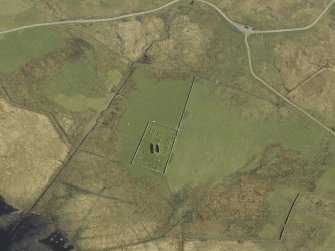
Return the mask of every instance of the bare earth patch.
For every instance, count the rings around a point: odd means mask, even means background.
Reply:
[[[322,115],[322,119],[326,122],[333,127],[334,125],[335,112],[334,108],[335,106],[334,101],[335,91],[333,88],[335,81],[335,72],[328,70],[323,72],[304,84],[299,88],[290,93],[290,97],[296,100],[300,104],[301,104],[306,108],[310,110],[316,111],[318,114]]]
[[[192,66],[195,68],[198,66],[205,55],[205,52],[203,46],[205,42],[202,32],[199,26],[195,24],[190,21],[189,17],[185,16],[179,16],[173,20],[170,27],[169,32],[170,35],[168,39],[155,43],[150,50],[148,54],[151,61],[159,67],[157,68],[167,71],[172,71],[177,72],[183,69],[187,66]]]
[[[65,157],[69,149],[67,145],[61,141],[59,136],[46,116],[33,112],[14,107],[8,104],[4,99],[0,99],[0,181],[0,194],[7,198],[8,202],[16,207],[25,210],[38,197],[41,191],[55,171],[60,166],[61,162]]]
[[[246,242],[240,243],[236,241],[211,240],[207,241],[191,240],[193,241],[186,241],[184,245],[184,250],[187,251],[203,251],[207,250],[218,251],[241,251],[246,250],[251,251],[255,251],[270,250],[266,246],[267,244],[260,245],[253,242],[248,241]],[[281,245],[278,243],[272,243],[271,246],[271,250],[281,250],[280,247]]]
[[[143,55],[143,51],[145,51],[154,41],[159,40],[163,37],[164,29],[164,22],[160,18],[150,17],[148,18],[144,17],[139,19],[132,19],[128,21],[121,21],[116,23],[112,22],[104,23],[90,26],[87,30],[90,35],[94,34],[95,38],[102,43],[112,50],[116,51],[122,55],[126,57],[132,61],[136,61]]]

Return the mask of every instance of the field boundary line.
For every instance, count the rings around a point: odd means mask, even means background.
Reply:
[[[289,96],[290,94],[294,92],[298,89],[303,86],[307,83],[314,79],[315,77],[322,73],[326,70],[328,69],[329,63],[328,61],[326,64],[321,66],[321,67],[311,74],[310,74],[297,84],[292,88],[288,90],[287,94],[284,96]]]
[[[174,147],[178,134],[178,129],[175,134],[171,148],[167,159],[166,164],[165,164],[163,173],[165,174],[165,173],[167,169],[167,167],[169,163]]]
[[[302,31],[310,29],[314,27],[335,2],[335,0],[331,0],[328,4],[322,11],[319,15],[313,22],[308,25],[298,28],[289,28],[281,29],[267,30],[263,30],[255,31],[248,34],[263,34],[276,33],[287,32]]]
[[[31,24],[9,29],[7,30],[0,31],[0,35],[6,34],[18,31],[34,28],[40,27],[61,25],[70,24],[75,24],[96,23],[112,21],[124,19],[153,13],[162,10],[171,6],[175,4],[184,1],[182,0],[174,0],[156,8],[150,10],[146,10],[133,13],[124,14],[119,16],[100,18],[84,19],[82,18],[66,20],[55,21],[40,23]],[[331,0],[328,4],[314,21],[308,25],[298,28],[275,29],[269,30],[259,30],[250,32],[250,31],[245,29],[243,25],[234,21],[227,16],[219,7],[212,3],[205,0],[196,0],[194,1],[202,3],[211,7],[217,11],[229,24],[233,26],[239,31],[246,34],[261,34],[270,33],[287,32],[307,30],[315,26],[323,16],[330,8],[335,2],[335,0]]]
[[[185,237],[184,240],[185,242],[198,241],[225,241],[238,242],[239,240],[238,238],[236,239],[221,237]],[[246,242],[246,241],[255,242],[274,242],[281,243],[282,241],[278,239],[241,239]]]
[[[294,208],[300,195],[300,193],[297,193],[296,197],[295,198],[290,207],[287,215],[282,229],[280,233],[279,240],[282,240],[285,230],[291,215]]]
[[[141,144],[143,140],[145,134],[147,130],[147,129],[149,126],[151,122],[150,120],[149,120],[146,125],[145,130],[143,132],[137,147],[135,152],[130,163],[130,164],[134,164],[133,163],[139,150]]]
[[[244,26],[232,20],[218,7],[214,4],[205,0],[194,0],[200,2],[209,6],[216,10],[226,21],[237,29],[245,35],[245,42],[247,46],[248,55],[249,61],[249,66],[251,74],[258,80],[280,97],[303,113],[316,122],[325,129],[332,134],[335,135],[335,132],[330,129],[303,109],[282,95],[254,73],[252,68],[250,52],[249,45],[247,39],[249,35],[256,34],[275,33],[282,32],[286,32],[307,30],[314,27],[335,2],[335,0],[331,0],[329,3],[312,23],[303,27],[297,28],[282,29],[270,30],[249,31],[244,28]],[[50,22],[27,25],[7,30],[0,31],[0,35],[32,28],[37,27],[57,25],[66,24],[71,24],[94,23],[112,21],[133,17],[144,15],[152,13],[159,11],[179,2],[181,2],[184,0],[175,0],[159,7],[149,10],[133,13],[126,14],[114,17],[105,18],[89,19],[77,19],[61,21]]]
[[[165,172],[166,174],[167,168],[171,159],[174,147],[182,124],[182,121],[184,117],[185,112],[187,108],[188,103],[191,95],[191,93],[193,89],[194,84],[196,80],[196,76],[194,74],[192,81],[190,89],[188,93],[186,101],[178,124],[176,135],[173,142],[170,153],[168,157],[167,163],[164,170],[164,174]]]
[[[149,120],[141,137],[135,153],[133,156],[131,163],[133,165],[137,155],[143,141],[143,139],[148,128],[150,124],[155,124],[162,127],[166,128],[175,132],[173,137],[173,141],[174,143],[177,136],[177,131],[179,131],[175,128],[170,127],[166,125],[159,123],[153,120]],[[171,148],[168,154],[168,158],[165,165],[164,164],[164,168],[163,172],[157,170],[144,165],[139,164],[135,164],[137,166],[159,173],[160,175],[164,175],[169,159],[169,157],[173,148],[173,143]]]
[[[182,124],[182,121],[184,117],[184,115],[186,111],[187,107],[193,88],[196,78],[196,76],[194,76],[192,80],[191,86],[189,91],[187,97],[182,113],[178,124],[177,130],[177,134],[178,134]]]
[[[64,170],[69,164],[79,150],[82,145],[84,144],[87,139],[93,132],[99,124],[99,120],[107,110],[111,107],[119,93],[120,93],[127,84],[129,79],[133,73],[133,63],[129,65],[129,68],[123,77],[124,79],[120,82],[119,87],[115,94],[111,99],[106,108],[100,112],[96,118],[95,123],[87,132],[76,147],[69,152],[65,159],[60,166],[49,179],[48,183],[42,190],[38,197],[27,210],[24,211],[23,219],[30,213],[31,213],[48,191],[52,185],[53,185]],[[18,227],[22,224],[23,220],[19,220],[13,227],[11,230],[11,233],[14,233]]]
[[[134,165],[141,167],[142,168],[144,168],[153,172],[157,173],[162,176],[164,175],[164,172],[159,171],[156,169],[151,168],[143,165],[137,164]]]
[[[177,131],[178,129],[171,127],[166,125],[153,120],[153,121],[150,122],[156,124],[157,124],[157,125],[168,128],[169,129],[171,129]]]
[[[69,137],[52,112],[42,109],[38,109],[26,106],[17,102],[12,99],[5,87],[1,86],[1,90],[2,89],[4,94],[3,97],[9,104],[17,108],[32,112],[46,116],[57,132],[60,137],[69,147],[76,148],[76,147],[72,142]]]
[[[253,70],[251,58],[251,54],[248,41],[248,36],[254,34],[264,34],[284,32],[292,32],[296,31],[297,32],[310,29],[314,27],[335,2],[335,0],[331,0],[329,3],[312,23],[303,27],[297,28],[282,29],[257,31],[251,31],[253,32],[248,31],[241,25],[233,21],[224,13],[223,13],[221,9],[212,3],[208,2],[205,0],[194,0],[198,2],[201,2],[210,6],[216,10],[221,16],[225,18],[225,20],[236,28],[240,31],[245,35],[245,42],[247,49],[248,58],[249,64],[249,69],[252,76],[259,81],[274,93],[295,108],[318,124],[326,130],[331,134],[335,135],[335,132],[329,128],[305,110],[284,96],[279,92],[255,74]]]
[[[251,96],[264,102],[267,102],[275,106],[278,104],[276,102],[271,100],[272,99],[266,99],[269,97],[263,97],[259,95],[253,93],[247,90],[245,90],[242,88],[240,83],[226,83],[220,80],[214,80],[207,78],[200,77],[197,79],[202,80],[204,80],[212,83],[209,84],[212,86],[218,86],[218,84],[222,84],[220,86],[224,87],[232,91],[235,91],[240,92],[245,95]]]
[[[270,90],[279,97],[295,108],[302,113],[315,122],[320,126],[333,135],[335,135],[335,132],[320,121],[317,119],[315,117],[285,96],[283,95],[278,91],[262,79],[256,75],[254,71],[253,70],[251,55],[250,49],[248,41],[248,36],[246,33],[245,38],[245,43],[247,50],[249,65],[249,69],[253,77],[263,84],[264,86]]]
[[[126,14],[118,16],[105,18],[85,19],[81,19],[83,18],[69,20],[57,21],[41,23],[27,25],[2,31],[0,31],[0,35],[6,34],[18,31],[20,31],[28,29],[40,27],[51,26],[70,24],[79,24],[92,23],[96,23],[112,21],[124,19],[139,16],[157,12],[166,8],[170,7],[170,6],[179,2],[184,1],[182,0],[174,0],[156,8],[149,10]]]

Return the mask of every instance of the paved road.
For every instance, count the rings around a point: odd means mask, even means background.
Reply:
[[[213,8],[228,22],[238,30],[242,32],[248,32],[248,30],[244,28],[244,25],[242,25],[231,20],[226,14],[221,11],[221,9],[212,3],[209,2],[205,0],[196,0],[194,1],[200,2],[207,5],[211,6]]]
[[[50,22],[35,24],[28,25],[3,31],[0,32],[0,35],[24,30],[32,28],[47,26],[52,26],[68,24],[78,24],[91,23],[95,23],[111,21],[119,20],[127,18],[139,16],[157,12],[166,8],[170,7],[170,6],[182,1],[183,0],[175,0],[157,8],[145,11],[123,15],[115,17],[106,18],[92,19],[84,19],[70,20],[60,21]]]
[[[245,42],[247,49],[249,65],[249,69],[254,78],[255,78],[259,81],[274,93],[281,98],[294,107],[301,112],[314,121],[318,124],[323,128],[333,135],[335,135],[335,132],[329,128],[320,121],[313,116],[302,108],[297,105],[271,86],[262,79],[255,74],[253,70],[251,59],[249,44],[247,40],[248,36],[249,35],[245,35]]]
[[[335,2],[335,0],[331,0],[329,4],[327,6],[314,21],[310,24],[306,26],[298,28],[281,29],[265,30],[256,30],[254,31],[249,29],[245,29],[243,25],[235,22],[229,18],[226,14],[222,12],[220,8],[213,4],[205,0],[195,0],[195,1],[203,3],[210,6],[216,10],[222,17],[224,17],[227,22],[228,22],[240,31],[247,34],[271,33],[290,32],[307,30],[315,26],[323,16]]]
[[[252,32],[252,34],[263,33],[272,33],[289,32],[300,31],[307,30],[315,26],[323,16],[335,2],[335,0],[331,0],[329,4],[327,6],[314,21],[310,24],[304,27],[298,28],[282,29],[272,30],[256,31]]]
[[[245,33],[245,42],[247,50],[249,66],[250,73],[259,81],[274,93],[288,103],[304,114],[330,133],[330,134],[335,135],[335,132],[324,124],[319,120],[299,106],[283,95],[278,91],[271,86],[262,79],[255,74],[253,70],[252,63],[251,54],[249,45],[248,40],[248,36],[252,34],[263,33],[269,33],[290,32],[294,32],[306,30],[313,28],[320,20],[323,16],[335,2],[335,0],[331,0],[329,4],[327,6],[314,21],[310,24],[304,27],[299,28],[283,29],[273,30],[259,31],[255,31],[251,33]]]
[[[27,25],[3,31],[0,31],[0,35],[37,27],[50,26],[69,24],[75,24],[94,23],[112,21],[119,20],[132,17],[144,15],[160,11],[173,5],[184,0],[175,0],[168,3],[157,8],[145,11],[123,15],[115,17],[106,18],[90,19],[81,19],[69,20],[50,22],[35,24]],[[322,17],[329,9],[335,2],[335,0],[331,0],[327,6],[320,14],[317,19],[314,20],[314,22],[304,27],[298,28],[285,29],[267,30],[259,30],[253,31],[244,28],[244,25],[235,22],[228,17],[225,13],[221,11],[221,9],[212,3],[205,0],[194,0],[207,5],[213,8],[229,23],[241,32],[248,34],[267,33],[274,33],[285,32],[300,31],[309,29],[316,25]]]
[[[240,31],[245,34],[245,42],[247,50],[249,66],[249,69],[252,76],[260,82],[267,88],[282,99],[314,121],[323,128],[333,135],[335,135],[335,132],[320,121],[312,115],[299,106],[283,95],[275,89],[265,81],[259,77],[254,73],[252,64],[251,55],[250,49],[248,41],[248,36],[252,34],[261,33],[270,33],[289,32],[307,30],[315,26],[323,16],[335,2],[335,0],[331,0],[327,6],[313,22],[305,27],[288,29],[267,30],[263,31],[251,31],[244,28],[244,26],[233,21],[226,15],[219,8],[213,4],[208,2],[205,0],[195,0],[201,2],[208,5],[212,7],[228,22]]]
[[[255,74],[253,70],[250,49],[248,41],[248,36],[252,34],[269,33],[291,32],[307,30],[315,26],[323,16],[335,2],[335,0],[331,0],[327,6],[313,22],[305,27],[285,29],[252,31],[244,28],[244,25],[235,22],[229,18],[226,14],[222,12],[220,8],[213,4],[205,0],[194,0],[207,5],[213,8],[229,23],[233,26],[239,31],[245,34],[245,42],[247,50],[249,65],[250,72],[254,78],[261,82],[265,86],[274,93],[318,124],[330,133],[335,135],[335,132],[329,128],[320,121],[306,111],[284,96],[279,92]],[[16,28],[3,31],[0,32],[0,35],[37,27],[70,24],[96,23],[101,22],[113,21],[153,13],[162,10],[184,0],[175,0],[166,4],[154,9],[135,13],[132,13],[115,17],[108,18],[92,19],[86,19],[70,20],[50,22],[23,26]]]

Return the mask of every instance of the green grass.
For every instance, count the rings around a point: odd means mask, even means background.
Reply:
[[[3,73],[8,74],[16,70],[22,66],[26,63],[47,53],[57,49],[64,45],[64,41],[60,35],[55,28],[35,28],[27,31],[12,33],[4,35],[0,38],[0,71]]]
[[[334,210],[330,209],[334,203],[334,196],[328,197],[318,193],[314,194],[309,194],[307,193],[300,196],[293,210],[287,225],[283,241],[288,250],[332,250],[335,244],[334,234],[335,229]]]
[[[268,144],[279,143],[286,149],[294,149],[301,152],[301,158],[310,159],[317,151],[321,142],[326,134],[318,125],[298,113],[290,107],[286,110],[287,116],[282,118],[273,111],[270,105],[263,101],[254,100],[253,103],[239,104],[242,111],[232,107],[233,98],[227,89],[215,86],[209,82],[199,82],[195,83],[184,120],[172,155],[172,159],[166,173],[172,189],[177,191],[186,187],[193,187],[203,184],[212,184],[225,183],[230,175],[242,168],[249,158],[254,155],[259,156]],[[266,114],[258,110],[263,106],[269,106]]]
[[[78,143],[95,122],[97,115],[107,107],[114,94],[116,88],[121,82],[129,67],[127,62],[106,47],[100,44],[96,44],[77,35],[68,34],[65,41],[61,35],[67,33],[67,26],[53,28],[37,28],[3,36],[0,40],[0,61],[2,73],[6,74],[3,78],[3,84],[12,100],[38,111],[42,109],[51,112],[74,144]]]
[[[1,2],[0,0],[0,16],[15,15],[16,15],[27,10],[28,9],[32,7],[25,1],[23,0],[18,0],[6,1],[2,0]]]
[[[106,95],[106,97],[96,98],[98,97],[87,97],[81,94],[77,95],[74,95],[70,96],[61,94],[54,98],[55,102],[65,108],[66,110],[76,112],[84,112],[90,109],[99,112],[105,107],[107,107],[108,103],[112,97],[112,95]]]
[[[137,152],[134,160],[134,164],[143,167],[152,169],[159,172],[164,173],[167,162],[176,136],[176,130],[150,121],[144,133],[143,139],[141,140],[139,148]],[[152,144],[153,149],[150,149],[150,144]],[[160,149],[157,152],[156,146]]]
[[[322,65],[323,61],[327,62],[327,57],[331,58],[331,54],[327,54],[326,50],[332,46],[326,43],[330,40],[330,28],[333,24],[330,12],[332,8],[331,8],[312,29],[296,32],[292,32],[261,34],[256,34],[249,36],[248,40],[249,42],[253,66],[255,73],[272,85],[277,84],[278,86],[282,82],[286,82],[286,83],[305,79],[309,75],[320,67],[316,66],[311,67],[297,76],[297,79],[291,79],[284,75],[286,74],[281,75],[281,71],[285,73],[292,63],[296,63],[297,68],[301,67],[299,60],[295,62],[295,55],[299,55],[299,53],[309,55],[309,60],[312,62],[317,62]],[[284,62],[280,62],[284,59],[280,58],[280,55],[277,49],[280,48],[292,52],[292,56],[287,55]],[[325,49],[320,52],[320,41]]]
[[[137,65],[136,70],[130,80],[133,84],[133,89],[135,89],[126,96],[127,100],[122,104],[126,110],[118,126],[116,144],[118,154],[121,161],[124,165],[129,166],[148,121],[157,121],[162,124],[175,128],[177,127],[186,99],[191,83],[191,78],[183,80],[175,79],[158,79],[151,75],[146,66],[141,65]]]
[[[265,251],[281,251],[285,250],[284,246],[281,241],[273,242],[272,241],[266,242],[268,241],[261,242],[263,241],[259,242],[256,241],[255,243],[259,248],[260,251],[262,250]]]
[[[122,69],[125,66],[121,63],[112,67],[104,65],[104,56],[102,51],[95,54],[86,56],[78,61],[63,67],[62,71],[49,81],[47,82],[46,93],[49,98],[70,111],[81,112],[89,110],[87,109],[92,109],[96,111],[101,111],[105,107],[106,107],[113,94],[111,92],[112,88],[118,85],[122,77]]]
[[[51,19],[56,20],[56,18],[51,18],[46,16],[42,16],[45,15],[36,9],[37,8],[32,7],[32,8],[26,11],[19,14],[20,15],[15,15],[13,20],[9,19],[8,21],[12,21],[12,27],[17,27],[31,24],[47,22],[48,21]],[[5,28],[9,28],[11,27],[7,27]]]
[[[188,13],[191,22],[199,26],[204,37],[204,47],[206,51],[206,56],[202,60],[203,67],[200,69],[202,75],[204,75],[213,80],[219,79],[228,82],[236,81],[236,76],[242,76],[249,75],[249,71],[246,52],[246,48],[244,42],[244,36],[232,26],[214,10],[201,4],[202,8],[196,8]]]
[[[6,30],[17,27],[35,23],[46,22],[53,18],[49,16],[44,12],[40,12],[37,7],[35,9],[35,4],[39,5],[36,0],[30,1],[20,0],[16,0],[10,1],[0,0],[0,30]]]
[[[276,74],[278,69],[275,68],[275,64],[276,60],[275,50],[276,46],[285,44],[289,49],[292,44],[301,44],[305,41],[309,41],[311,39],[307,36],[313,36],[313,30],[306,31],[302,31],[298,33],[291,32],[285,33],[263,34],[257,34],[249,36],[248,40],[250,47],[251,55],[254,69],[259,71],[261,74],[266,74],[256,67],[262,63],[264,63],[273,66],[271,74]],[[279,77],[275,75],[275,77],[272,81],[277,79],[277,82]]]
[[[167,0],[131,0],[133,1],[125,0],[115,0],[111,1],[107,0],[74,0],[70,1],[64,0],[60,0],[53,3],[57,9],[61,10],[63,14],[67,17],[75,18],[92,16],[97,17],[115,16],[117,15],[149,10],[162,5],[168,2]]]
[[[101,82],[97,81],[98,73],[95,64],[84,59],[68,66],[59,74],[53,79],[48,83],[47,94],[50,97],[55,97],[61,94],[71,95],[76,95],[80,94],[90,96],[97,96],[102,94],[101,86]]]
[[[298,188],[291,186],[284,185],[280,185],[268,196],[267,201],[270,207],[271,215],[266,222],[265,225],[258,235],[259,235],[260,239],[267,239],[274,240],[279,238],[281,230],[284,225],[286,217],[293,202],[299,190]]]
[[[335,164],[335,147],[334,140],[332,140],[331,144],[331,148],[330,148],[328,157],[326,160],[325,167],[325,171],[316,184],[316,192],[321,193],[329,194],[333,196],[335,192]]]
[[[274,29],[287,28],[302,27],[307,25],[314,21],[321,12],[327,5],[329,2],[328,0],[310,1],[292,1],[288,0],[277,2],[279,1],[265,1],[267,2],[245,0],[239,2],[238,8],[232,3],[235,1],[209,0],[218,6],[229,17],[236,22],[241,24],[248,23],[252,24],[257,29]]]

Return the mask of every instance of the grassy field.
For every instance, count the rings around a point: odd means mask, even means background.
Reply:
[[[6,28],[30,23],[61,19],[83,18],[104,17],[116,16],[118,15],[152,9],[169,2],[168,0],[142,1],[138,0],[134,1],[123,1],[119,0],[115,1],[100,0],[68,1],[63,0],[57,1],[49,1],[47,5],[45,2],[16,0],[8,2],[4,0],[0,2],[1,9],[0,14],[0,20],[3,20],[1,28]],[[210,0],[219,7],[235,21],[242,23],[250,23],[261,29],[280,28],[302,26],[313,21],[330,1],[324,0],[315,2],[311,0],[301,0],[293,3],[287,0],[279,2],[274,0],[269,1],[265,4],[255,0],[249,1],[241,1],[240,8],[236,8],[234,1],[230,1]]]
[[[99,43],[82,37],[78,33],[78,28],[72,27],[71,31],[67,27],[39,28],[19,33],[15,33],[4,36],[0,41],[3,46],[0,51],[3,68],[3,84],[13,101],[33,109],[51,112],[58,121],[60,125],[74,144],[78,143],[83,135],[90,129],[99,113],[106,108],[115,91],[128,69],[128,62],[118,55]]]
[[[161,6],[168,2],[167,0],[162,0],[148,1],[150,0],[123,1],[119,0],[115,1],[95,0],[91,1],[86,0],[82,1],[74,0],[76,1],[67,1],[63,0],[57,1],[47,1],[49,2],[34,0],[35,1],[19,0],[8,1],[2,0],[0,2],[0,31],[30,24],[56,21],[64,19],[68,19],[109,17],[152,9]]]
[[[146,65],[134,64],[134,71],[128,80],[127,84],[118,96],[113,104],[103,115],[98,126],[83,145],[80,152],[71,161],[68,167],[60,176],[38,206],[37,211],[58,217],[60,226],[71,238],[78,247],[96,246],[111,247],[128,243],[134,240],[141,241],[149,238],[153,238],[168,229],[170,225],[168,216],[172,214],[173,206],[169,202],[169,193],[166,182],[161,176],[134,165],[130,168],[130,163],[148,121],[156,120],[171,127],[177,126],[191,83],[191,78],[183,80],[169,79],[158,79],[150,72],[150,68]],[[54,201],[52,206],[50,208],[50,200]],[[113,238],[106,237],[113,233]],[[85,240],[90,237],[90,241]]]
[[[28,4],[28,1],[22,0],[15,0],[11,1],[1,0],[0,3],[0,16],[10,16],[17,15],[31,8],[32,5],[37,2],[37,0],[31,1],[30,0]]]
[[[280,34],[254,35],[249,37],[253,66],[256,74],[289,98],[308,111],[325,124],[332,128],[335,116],[334,112],[334,93],[332,88],[334,76],[332,68],[334,64],[334,49],[335,36],[332,34],[335,29],[335,24],[329,11],[324,16],[315,27],[309,30],[300,32],[293,32]]]
[[[165,225],[168,224],[167,217],[171,212],[172,209],[167,200],[162,198],[154,185],[146,185],[134,178],[128,170],[119,166],[114,162],[88,153],[78,152],[71,162],[66,170],[51,187],[35,209],[39,213],[58,218],[58,226],[65,231],[76,247],[85,250],[88,246],[102,248],[107,248],[121,246],[124,242],[130,243],[134,240],[140,242],[147,239],[155,238],[156,234],[164,230]]]
[[[195,84],[184,121],[172,156],[172,160],[167,173],[171,186],[176,191],[189,186],[193,187],[202,184],[216,184],[225,181],[230,174],[242,169],[246,162],[254,155],[258,156],[267,145],[279,143],[285,148],[298,150],[303,158],[307,158],[313,155],[326,134],[315,124],[294,112],[290,112],[282,118],[283,115],[270,112],[274,108],[269,107],[268,114],[263,114],[250,107],[244,109],[253,109],[249,119],[226,104],[229,100],[231,94],[223,87],[216,87],[211,82],[200,81]]]
[[[326,169],[325,171],[316,184],[316,189],[315,189],[317,193],[328,195],[332,195],[335,191],[334,181],[335,179],[335,167],[334,169],[335,161],[335,149],[334,138],[331,142],[331,145],[329,151],[329,156],[325,164],[326,165]]]
[[[331,219],[333,206],[331,197],[334,192],[334,141],[324,130],[275,96],[253,79],[249,72],[243,35],[239,33],[212,9],[200,3],[183,2],[168,10],[150,16],[92,25],[72,25],[50,28],[40,28],[3,36],[0,40],[0,81],[12,100],[27,108],[53,116],[73,143],[80,146],[34,209],[38,213],[52,217],[77,248],[117,249],[129,245],[137,248],[161,245],[166,249],[175,249],[183,235],[185,250],[276,250],[300,248],[306,241],[306,247],[315,248],[323,240],[325,249],[332,246],[333,223]],[[315,30],[298,33],[250,37],[255,72],[281,91],[293,86],[321,63],[318,51],[332,64],[333,23],[325,17]],[[259,27],[270,27],[300,25],[314,18],[327,2],[299,1],[295,3],[272,1],[260,6],[258,1],[241,1],[239,9],[226,2],[213,0],[236,21],[251,22]],[[19,1],[17,23],[31,22],[43,16],[29,14],[45,10],[51,18],[62,19],[94,16],[111,16],[155,7],[168,1],[60,1],[39,2],[33,9]],[[40,146],[35,144],[31,137],[40,142],[50,124],[38,127],[37,132],[31,133],[31,119],[20,118],[8,124],[21,126],[16,130],[25,134],[19,139],[12,139],[16,134],[10,135],[7,144],[21,154],[14,164],[27,163],[33,166],[47,168],[46,157],[57,158],[57,152],[45,145],[60,145],[47,138],[45,144]],[[308,99],[315,98],[314,88],[320,81],[329,87],[320,93],[331,93],[332,76],[327,69],[307,85]],[[272,241],[278,239],[293,200],[298,192],[302,194],[315,193],[316,197],[302,196],[302,205],[297,202],[282,242]],[[44,170],[43,180],[37,184],[43,187],[54,167]],[[194,76],[196,80],[180,124],[181,118]],[[292,53],[306,41],[308,45],[297,54]],[[28,154],[39,157],[38,162],[28,161]],[[0,127],[0,133],[6,135],[11,127]],[[180,127],[173,150],[172,145],[179,123]],[[7,182],[4,178],[8,173],[7,168],[0,177]],[[27,179],[36,175],[35,168]],[[171,159],[163,173],[171,151]],[[332,97],[326,99],[332,105]],[[242,8],[246,14],[239,15]]]
[[[335,204],[333,196],[328,197],[317,193],[315,194],[304,194],[298,199],[297,204],[289,220],[288,225],[285,231],[283,241],[285,247],[290,250],[330,250],[334,245],[334,229],[335,225],[334,216],[334,212]]]
[[[323,65],[328,62],[329,64],[333,64],[333,52],[331,49],[333,46],[334,37],[332,33],[335,27],[335,23],[332,18],[331,12],[333,9],[331,8],[312,29],[304,31],[270,34],[257,34],[249,37],[249,41],[255,72],[269,81],[270,83],[278,85],[283,84],[289,89],[293,88],[297,84],[302,81],[315,72]]]
[[[61,0],[59,1],[53,1],[52,6],[60,12],[63,18],[93,17],[108,17],[135,12],[152,9],[156,7],[160,6],[169,1],[167,0],[153,0],[155,1],[147,0],[142,0],[128,1],[116,0],[112,1],[106,0],[77,0],[71,1]]]
[[[177,9],[172,7],[168,15],[159,15],[169,26],[168,33],[170,36],[166,39],[153,44],[148,53],[149,60],[158,75],[167,75],[171,77],[177,75],[182,76],[188,73],[203,77],[209,78],[213,80],[238,81],[245,78],[248,73],[248,67],[246,57],[246,49],[244,43],[244,36],[226,22],[215,10],[205,5],[197,3],[191,9],[189,5],[182,5]]]
[[[106,108],[109,101],[113,95],[112,90],[118,85],[121,80],[121,72],[116,69],[110,70],[100,69],[103,67],[96,62],[104,62],[100,55],[94,55],[91,57],[81,59],[65,68],[49,81],[46,88],[46,93],[49,98],[69,111],[82,112],[92,109],[98,112],[102,110],[105,106]]]
[[[50,17],[35,7],[41,2],[37,0],[30,1],[22,0],[15,0],[11,1],[1,0],[0,3],[0,31],[24,25],[50,20]]]
[[[170,153],[172,149],[175,139],[177,131],[174,129],[158,124],[154,122],[150,121],[144,132],[143,137],[140,142],[136,153],[135,154],[133,163],[138,166],[151,169],[159,172],[164,173]]]
[[[206,251],[210,249],[211,250],[230,251],[242,251],[246,250],[251,251],[284,251],[282,243],[278,242],[254,242],[250,241],[242,242],[242,243],[235,241],[215,240],[197,241],[199,240],[195,241],[185,241],[185,251]]]
[[[176,194],[185,194],[181,204],[189,207],[193,215],[192,221],[187,224],[183,225],[184,236],[188,238],[218,238],[222,236],[227,239],[244,239],[277,240],[291,205],[298,192],[315,191],[315,184],[324,173],[331,172],[327,163],[333,159],[327,154],[331,149],[327,147],[327,134],[319,126],[285,105],[275,108],[267,100],[260,100],[251,95],[234,91],[220,84],[216,85],[209,81],[200,80],[195,83],[175,146],[166,173],[170,189]],[[236,96],[244,96],[249,102],[235,105]],[[266,106],[269,110],[265,110],[262,106]]]
[[[151,75],[149,69],[144,65],[138,65],[133,75],[129,81],[134,91],[127,95],[127,101],[122,102],[126,110],[118,126],[116,145],[119,158],[125,166],[129,166],[138,144],[148,121],[152,121],[154,120],[162,124],[175,128],[178,124],[187,96],[191,83],[191,76],[185,80],[173,79],[158,79],[153,75]]]
[[[220,236],[235,238],[277,239],[290,206],[297,191],[313,190],[313,185],[324,168],[318,168],[320,164],[316,160],[326,139],[326,133],[314,123],[279,101],[249,77],[242,37],[229,27],[224,25],[224,21],[217,22],[217,16],[213,13],[212,18],[204,20],[204,13],[212,13],[205,7],[197,5],[186,17],[176,19],[170,18],[170,38],[153,44],[148,53],[154,77],[158,78],[162,76],[172,78],[174,72],[181,76],[181,72],[196,72],[197,75],[212,79],[212,81],[198,81],[193,90],[167,171],[168,184],[173,193],[179,196],[176,205],[180,211],[190,210],[193,218],[189,224],[183,225],[183,233],[190,238],[204,237],[213,238]],[[148,120],[162,121],[147,115],[141,104],[150,102],[149,90],[140,95],[142,88],[136,88],[126,96],[127,101],[123,101],[125,111],[118,126],[116,145],[121,162],[128,164]],[[136,119],[141,122],[141,127],[135,124],[133,130],[122,129],[132,126],[129,108]],[[147,172],[140,169],[132,169],[138,177]],[[192,51],[186,49],[192,46],[196,49],[200,42],[204,46]],[[208,65],[198,69],[200,59]],[[190,33],[177,36],[184,29]],[[156,179],[153,175],[148,181]],[[134,132],[134,136],[130,135],[130,131]],[[169,48],[175,48],[174,52]]]
[[[21,67],[26,63],[50,52],[60,48],[64,46],[65,42],[59,33],[57,28],[37,28],[31,30],[17,33],[13,33],[4,35],[0,38],[0,65],[2,74],[7,74],[11,73]]]
[[[71,96],[75,95],[79,95],[98,96],[102,91],[100,93],[98,92],[101,86],[92,86],[91,83],[95,81],[97,77],[97,70],[93,62],[90,62],[84,59],[66,68],[59,74],[53,79],[48,84],[47,94],[52,97],[54,97],[60,94],[66,94]],[[105,89],[104,82],[97,82],[102,85]]]
[[[270,239],[274,240],[279,239],[280,233],[284,225],[285,220],[291,206],[297,194],[300,190],[302,189],[298,187],[294,187],[294,184],[290,186],[286,184],[277,186],[273,192],[268,196],[267,200],[270,207],[271,217],[266,221],[265,225],[259,233],[260,239]]]
[[[219,7],[233,20],[241,24],[248,23],[254,25],[258,29],[275,29],[297,27],[305,26],[314,21],[317,17],[330,1],[326,0],[315,1],[311,0],[300,0],[296,1],[284,0],[282,1],[272,0],[264,2],[255,0],[243,0],[239,2],[239,7],[236,6],[234,1],[210,0],[210,1]]]

